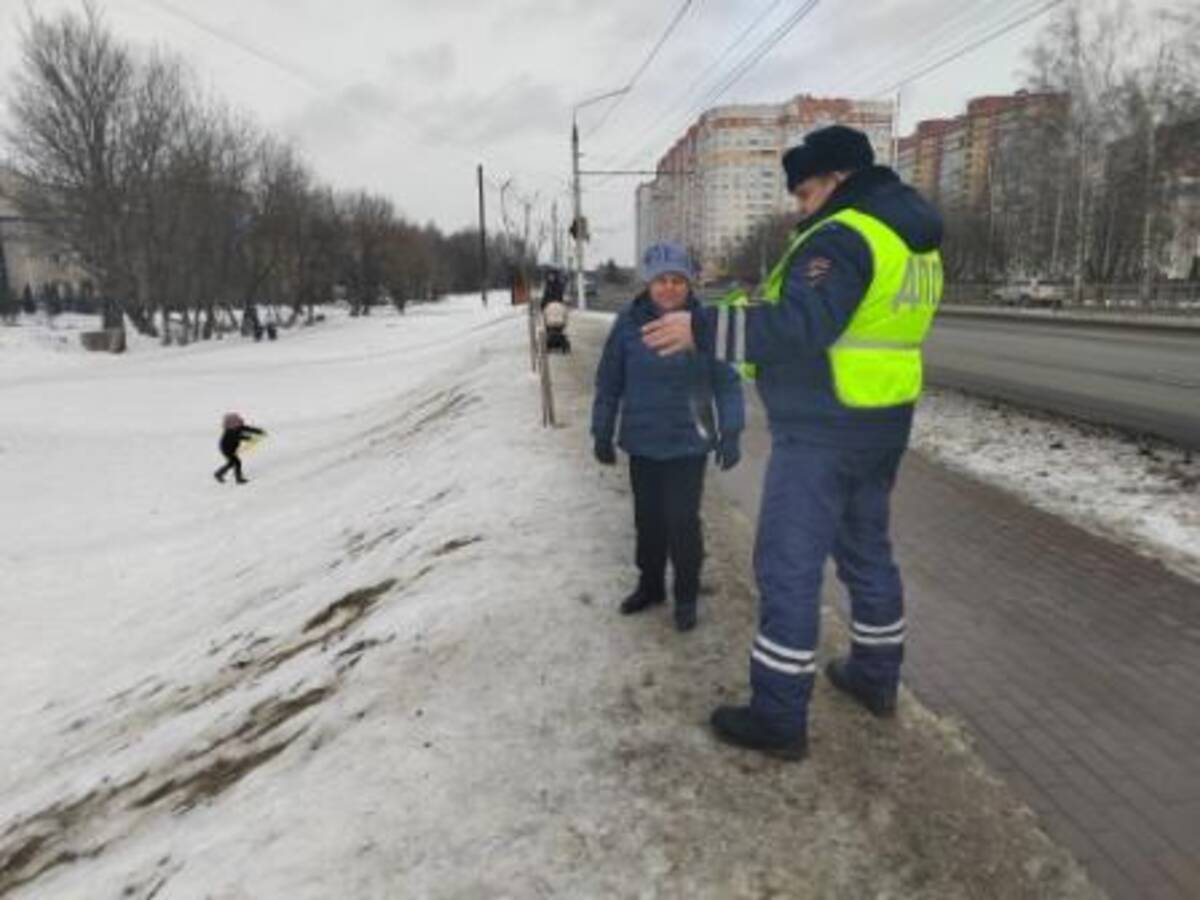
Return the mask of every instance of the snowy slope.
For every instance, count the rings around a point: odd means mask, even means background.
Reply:
[[[503,591],[509,570],[528,565],[518,544],[507,558],[492,560],[481,584],[476,542],[506,540],[511,522],[507,504],[520,495],[525,477],[510,464],[517,421],[537,422],[534,400],[519,388],[503,396],[507,403],[474,412],[471,432],[454,428],[491,380],[523,381],[514,353],[495,361],[483,337],[505,322],[506,313],[480,314],[477,300],[465,299],[382,320],[341,320],[267,344],[201,345],[122,361],[97,356],[67,368],[32,361],[0,385],[1,492],[7,510],[0,537],[5,573],[5,627],[0,635],[0,708],[5,709],[5,740],[0,747],[0,822],[31,817],[18,831],[37,838],[56,803],[81,802],[79,835],[60,835],[35,855],[51,858],[59,848],[83,854],[125,835],[135,838],[102,856],[100,883],[118,884],[117,871],[153,873],[173,842],[168,833],[140,843],[142,811],[191,803],[221,789],[224,772],[302,738],[311,749],[347,728],[375,702],[394,704],[420,699],[384,679],[343,710],[338,691],[361,659],[365,674],[377,641],[392,654],[420,654],[431,630],[466,631],[489,596]],[[179,896],[196,896],[220,868],[264,853],[218,816],[205,837],[202,813],[190,818],[198,893],[187,893],[185,872],[174,876]],[[251,486],[215,484],[217,423],[225,409],[237,409],[272,432],[266,444],[247,457]],[[98,873],[40,881],[31,896],[77,897]],[[313,773],[308,803],[338,803],[342,754],[333,772]],[[247,807],[268,818],[281,802],[265,784]],[[254,892],[287,894],[290,864]],[[288,846],[282,859],[321,857],[321,846]],[[426,756],[424,742],[410,735],[394,754]],[[318,830],[302,839],[322,845],[332,836]],[[446,638],[437,652],[447,656],[457,641]],[[308,870],[298,877],[318,897]],[[496,504],[477,502],[481,491],[491,492]],[[499,350],[521,338],[512,328]],[[428,676],[437,681],[437,660],[429,660]],[[318,703],[322,728],[311,726]],[[346,852],[335,839],[329,854]]]

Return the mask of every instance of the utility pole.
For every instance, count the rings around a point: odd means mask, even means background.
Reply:
[[[478,196],[479,212],[480,248],[481,270],[481,286],[482,304],[486,309],[488,302],[487,288],[488,284],[488,262],[486,228],[485,207],[485,198],[483,178],[483,167],[480,163],[477,167]]]
[[[584,242],[587,236],[582,213],[579,135],[577,121],[578,111],[590,105],[623,95],[633,89],[631,85],[590,98],[575,105],[572,112],[572,131],[573,217],[572,230],[575,246],[575,282],[578,305],[580,310],[586,310],[586,295],[584,273]]]
[[[572,127],[573,209],[573,223],[572,230],[574,238],[575,262],[575,282],[577,303],[580,310],[586,310],[586,296],[584,280],[584,232],[582,222],[582,210],[580,176],[580,161],[579,136],[577,122],[573,119]]]

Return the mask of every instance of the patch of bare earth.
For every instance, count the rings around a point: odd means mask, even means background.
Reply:
[[[249,684],[307,651],[328,654],[332,671],[324,683],[297,687],[292,694],[270,696],[251,705],[236,725],[211,733],[196,735],[195,746],[151,766],[134,777],[120,781],[105,780],[81,797],[61,800],[7,823],[0,833],[0,898],[60,867],[101,855],[112,844],[129,836],[150,817],[164,814],[181,815],[203,803],[211,803],[254,771],[269,764],[305,734],[312,719],[306,714],[333,696],[341,687],[345,674],[372,648],[386,641],[377,637],[346,640],[388,594],[408,589],[432,570],[426,566],[404,581],[392,578],[350,592],[316,611],[291,635],[267,638],[247,634],[215,643],[216,654],[233,651],[208,683],[168,691],[162,682],[153,681],[141,692],[123,692],[108,701],[125,708],[121,719],[127,727],[148,729],[167,718],[184,714]],[[170,878],[169,871],[150,878],[128,896],[152,897]]]

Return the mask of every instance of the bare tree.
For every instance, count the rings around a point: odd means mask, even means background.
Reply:
[[[1178,2],[1141,17],[1120,0],[1085,3],[1075,0],[1065,6],[1031,50],[1028,80],[1034,88],[1065,91],[1070,97],[1071,111],[1064,144],[1070,177],[1065,177],[1060,197],[1071,196],[1074,208],[1069,215],[1056,209],[1053,247],[1057,248],[1068,230],[1073,235],[1073,274],[1076,300],[1081,299],[1084,278],[1139,277],[1142,302],[1149,301],[1160,265],[1155,251],[1164,243],[1163,209],[1165,197],[1160,141],[1166,127],[1200,115],[1198,53],[1200,49],[1200,19],[1190,5]]]
[[[94,277],[105,300],[104,317],[107,327],[121,327],[120,312],[114,301],[128,293],[135,279],[128,250],[132,217],[126,182],[131,162],[124,156],[127,136],[136,113],[134,101],[136,73],[130,53],[109,34],[94,4],[85,4],[82,14],[66,14],[53,21],[31,17],[22,36],[22,61],[10,103],[13,124],[6,135],[19,185],[21,206],[40,219],[48,232],[74,251],[81,265]]]
[[[1139,296],[1143,304],[1149,304],[1159,263],[1154,250],[1163,242],[1159,224],[1164,199],[1160,138],[1166,126],[1200,115],[1196,55],[1200,50],[1200,20],[1193,11],[1165,11],[1157,11],[1142,32],[1123,80],[1122,89],[1128,120],[1133,126],[1135,140],[1144,148],[1142,171],[1143,190],[1141,217],[1140,259],[1141,273]]]
[[[260,336],[259,308],[265,304],[273,325],[296,323],[305,309],[311,324],[315,306],[332,300],[338,285],[348,289],[353,315],[367,314],[380,298],[434,297],[447,290],[474,290],[478,284],[478,232],[466,231],[447,236],[431,225],[422,227],[398,217],[391,199],[363,191],[338,195],[319,183],[294,148],[266,134],[255,123],[197,90],[195,78],[179,61],[163,53],[135,53],[112,36],[95,5],[87,1],[81,11],[44,19],[31,9],[22,34],[22,60],[9,99],[12,127],[3,135],[17,175],[19,205],[42,224],[52,242],[68,249],[100,290],[106,326],[122,328],[126,316],[141,330],[153,333],[161,322],[163,340],[207,338],[229,325]],[[488,239],[493,258],[533,259],[546,235],[545,223],[529,221],[521,230]]]

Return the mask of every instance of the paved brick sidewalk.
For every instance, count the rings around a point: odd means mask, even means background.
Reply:
[[[964,721],[987,762],[1039,813],[1048,832],[1071,849],[1115,899],[1200,898],[1200,586],[1122,547],[1027,506],[1015,497],[909,454],[896,496],[893,534],[906,581],[910,622],[905,681],[928,707]],[[750,402],[744,465],[713,480],[749,515],[756,515],[763,466],[770,447],[757,398]],[[844,609],[843,591],[831,574],[826,586],[826,601]]]
[[[930,708],[957,716],[969,725],[983,755],[1039,813],[1050,832],[1070,847],[1114,898],[1200,898],[1200,586],[1126,549],[1024,505],[1014,497],[947,471],[911,453],[896,496],[894,537],[906,577],[910,612],[908,684]]]

